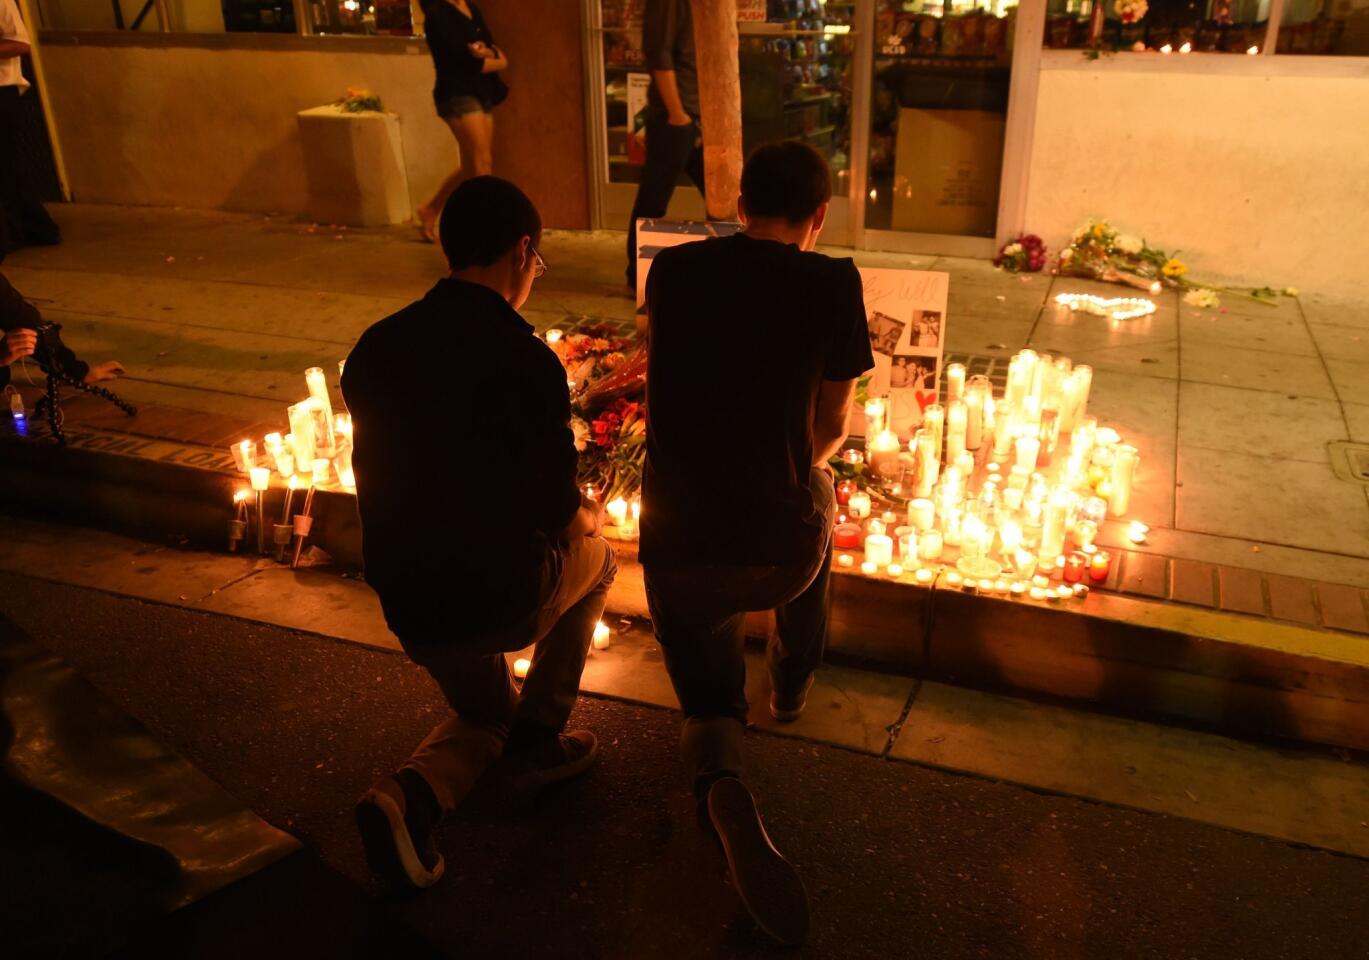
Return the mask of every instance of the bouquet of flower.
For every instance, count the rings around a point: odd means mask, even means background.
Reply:
[[[580,453],[579,484],[593,486],[600,503],[606,503],[617,498],[630,499],[640,488],[645,457],[646,424],[644,403],[619,398],[588,422],[578,416],[572,424]]]
[[[631,341],[613,336],[611,330],[604,324],[567,337],[567,345],[560,356],[570,378],[579,387],[592,380],[603,377],[620,365],[632,345]]]
[[[354,113],[371,111],[376,112],[383,112],[384,108],[378,95],[364,88],[348,87],[345,96],[333,103],[338,106],[345,112]]]
[[[1045,265],[1047,249],[1045,244],[1039,236],[1032,234],[1022,234],[1005,245],[993,262],[995,266],[1012,273],[1040,271]]]
[[[1197,282],[1188,277],[1188,266],[1176,256],[1151,246],[1140,236],[1118,232],[1105,220],[1091,219],[1074,231],[1070,245],[1060,252],[1056,273],[1127,284],[1157,294],[1163,286],[1188,289],[1184,299],[1190,305],[1214,307],[1219,305],[1218,291],[1255,300],[1268,305],[1274,304],[1277,292],[1267,286],[1247,291]],[[1292,288],[1285,288],[1283,292],[1289,295]]]
[[[1148,0],[1115,0],[1113,8],[1121,22],[1125,24],[1135,23],[1143,19],[1148,11]]]

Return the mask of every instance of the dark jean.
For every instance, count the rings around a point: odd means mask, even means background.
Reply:
[[[497,634],[464,642],[442,642],[442,638],[399,637],[408,656],[429,671],[455,713],[430,733],[403,766],[420,774],[430,786],[444,813],[456,808],[499,755],[513,730],[558,732],[564,729],[574,706],[592,637],[618,569],[611,545],[601,537],[580,537],[550,549],[539,605],[521,622]],[[535,650],[521,690],[513,683],[504,654],[536,642]]]
[[[439,117],[445,119],[453,117],[458,117],[477,112],[492,113],[495,104],[486,98],[472,95],[454,95],[436,103],[436,107]]]
[[[630,283],[636,285],[636,227],[638,218],[654,219],[664,217],[681,173],[686,173],[703,194],[704,190],[703,152],[699,142],[700,130],[697,121],[685,126],[672,126],[663,110],[653,110],[648,113],[646,125],[646,156],[628,228],[627,249],[627,276]]]
[[[46,211],[38,195],[38,188],[30,166],[36,152],[22,132],[28,129],[32,113],[37,111],[36,92],[20,93],[16,85],[0,86],[0,261],[8,251],[32,244],[54,244],[60,241],[60,230]]]
[[[650,564],[644,569],[649,609],[670,677],[685,716],[681,748],[701,803],[712,783],[722,777],[742,775],[743,739],[749,709],[745,691],[744,628],[747,611],[775,610],[777,629],[766,650],[772,688],[782,694],[798,694],[822,662],[827,632],[835,497],[832,478],[825,470],[814,470],[810,481],[815,503],[824,520],[826,536],[814,545],[813,554],[787,566],[745,567],[721,565],[666,566]]]

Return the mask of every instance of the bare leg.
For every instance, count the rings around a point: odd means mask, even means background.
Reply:
[[[423,236],[430,242],[437,242],[437,221],[448,198],[465,179],[490,173],[492,166],[491,150],[493,131],[493,117],[489,114],[479,111],[456,117],[444,118],[458,143],[460,164],[457,170],[445,178],[430,201],[417,209]]]

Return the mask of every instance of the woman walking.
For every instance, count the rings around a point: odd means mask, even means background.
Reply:
[[[468,0],[424,0],[426,38],[434,62],[436,77],[433,94],[438,114],[450,128],[458,143],[460,162],[458,169],[444,180],[431,200],[417,209],[424,239],[436,243],[438,217],[447,199],[464,179],[492,173],[493,111],[507,96],[508,88],[497,74],[508,67],[507,56],[497,47],[479,9]]]

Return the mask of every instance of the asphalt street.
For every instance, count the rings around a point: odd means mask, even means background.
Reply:
[[[447,876],[436,889],[406,898],[384,898],[371,886],[352,824],[352,803],[377,775],[397,765],[446,711],[435,685],[403,657],[324,638],[12,575],[0,575],[0,620],[46,645],[260,816],[304,841],[307,850],[190,908],[131,932],[121,948],[137,956],[744,957],[786,955],[755,930],[730,889],[714,846],[698,828],[676,751],[677,713],[583,697],[572,722],[597,732],[603,759],[589,775],[511,809],[475,801],[443,829]],[[801,869],[813,898],[813,937],[802,955],[835,958],[1358,958],[1366,955],[1369,862],[1171,818],[1058,796],[781,737],[752,734],[750,779],[773,838]],[[0,864],[10,886],[27,882]],[[73,917],[89,904],[72,902]]]

